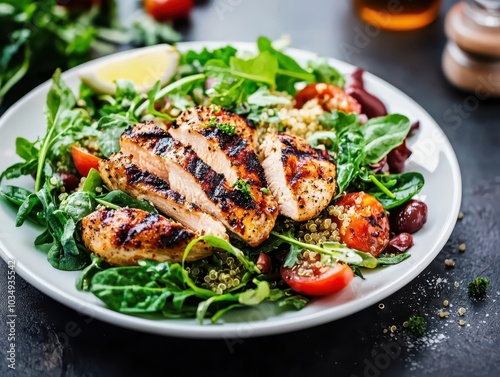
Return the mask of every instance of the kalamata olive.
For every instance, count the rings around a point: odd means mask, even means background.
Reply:
[[[389,168],[390,173],[397,174],[404,172],[404,162],[408,159],[412,152],[407,146],[405,139],[401,145],[393,149],[387,156],[387,161]]]
[[[391,216],[391,231],[398,233],[406,232],[411,234],[416,232],[421,229],[427,220],[427,213],[428,211],[427,206],[424,202],[417,200],[410,200],[410,201],[392,211]]]
[[[271,259],[267,254],[261,253],[260,253],[256,264],[257,266],[263,274],[267,274],[271,273],[272,269],[272,263]]]
[[[391,239],[390,238],[389,244],[387,248],[387,252],[393,254],[397,254],[402,253],[406,251],[413,246],[413,236],[408,233],[404,232],[399,234]]]
[[[64,172],[60,172],[59,175],[60,173],[61,180],[66,191],[71,191],[77,188],[79,184],[80,180],[74,175],[70,173]]]

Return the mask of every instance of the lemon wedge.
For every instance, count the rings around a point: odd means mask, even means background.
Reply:
[[[167,44],[162,44],[153,46],[137,49],[116,54],[102,60],[103,61],[83,70],[80,74],[81,80],[99,94],[114,94],[116,90],[115,80],[122,79],[130,80],[138,93],[148,93],[159,79],[162,86],[169,82],[176,72],[179,62],[180,55],[175,48]]]

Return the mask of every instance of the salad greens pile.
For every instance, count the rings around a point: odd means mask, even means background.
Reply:
[[[286,308],[302,309],[309,299],[294,292],[284,284],[278,272],[262,274],[256,263],[259,253],[287,252],[284,266],[293,266],[303,250],[317,251],[333,265],[339,261],[349,264],[358,276],[362,276],[360,268],[372,268],[399,263],[411,255],[406,253],[375,258],[371,254],[351,249],[340,243],[330,242],[314,245],[299,241],[295,235],[298,224],[290,220],[279,219],[268,240],[255,249],[233,238],[230,243],[215,236],[204,236],[192,241],[185,250],[184,260],[180,263],[140,261],[138,266],[114,267],[87,251],[81,239],[80,220],[100,206],[116,209],[123,207],[139,208],[149,212],[157,211],[149,202],[135,199],[121,191],[107,191],[97,171],[92,169],[77,191],[65,190],[64,179],[67,174],[78,176],[71,155],[72,145],[92,146],[94,154],[105,158],[119,150],[119,136],[128,127],[142,121],[160,118],[170,121],[176,118],[172,113],[159,110],[165,103],[179,112],[193,105],[221,106],[260,123],[266,113],[266,123],[281,123],[280,115],[268,111],[278,106],[291,104],[291,98],[300,86],[308,83],[323,82],[343,87],[345,78],[322,58],[303,67],[291,57],[273,47],[269,39],[262,37],[257,41],[258,51],[257,55],[241,57],[233,46],[182,53],[176,77],[170,84],[162,88],[158,84],[147,94],[138,94],[130,81],[118,80],[115,96],[99,95],[81,83],[78,99],[63,81],[59,69],[54,73],[46,104],[47,129],[44,136],[33,141],[17,137],[16,152],[23,161],[14,164],[1,173],[0,181],[32,174],[35,178],[34,191],[12,185],[0,186],[0,197],[18,208],[15,226],[20,226],[28,220],[39,226],[42,231],[35,241],[35,246],[46,253],[50,264],[60,270],[83,270],[76,284],[79,289],[92,292],[113,310],[135,314],[156,313],[168,318],[194,317],[201,321],[209,316],[215,322],[232,309],[268,301]],[[425,180],[420,173],[376,174],[370,168],[403,142],[410,132],[410,122],[405,116],[394,114],[368,120],[361,127],[358,115],[332,111],[318,119],[326,130],[314,134],[308,141],[314,146],[321,146],[329,152],[337,165],[338,198],[343,192],[363,190],[372,194],[389,210],[407,201],[421,190]],[[221,251],[202,261],[204,268],[220,268],[220,252],[232,255],[242,267],[243,272],[238,284],[220,292],[203,287],[203,277],[191,273],[198,264],[184,261],[193,245],[202,240]],[[245,184],[241,182],[236,188],[245,191]],[[228,124],[224,132],[233,132]]]
[[[148,15],[139,13],[126,28],[118,24],[114,1],[103,2],[67,1],[58,2],[54,0],[33,1],[29,0],[3,0],[0,4],[0,104],[8,91],[15,85],[31,70],[38,72],[52,72],[55,67],[70,68],[89,60],[93,51],[101,55],[110,53],[115,50],[114,43],[127,43],[139,46],[150,45],[167,42],[178,42],[182,37],[167,24],[157,22]]]

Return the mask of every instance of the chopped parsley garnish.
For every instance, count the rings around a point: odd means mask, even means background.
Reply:
[[[212,109],[215,114],[219,113],[221,111],[221,107],[217,105],[212,105]]]
[[[486,278],[480,277],[478,277],[468,284],[468,292],[469,296],[474,297],[481,297],[485,295],[487,290],[487,288],[489,285],[489,280]]]
[[[260,191],[265,194],[268,195],[272,194],[271,193],[269,189],[265,187],[262,187],[261,189],[260,187]]]
[[[210,119],[209,123],[207,124],[207,128],[208,127],[212,128],[216,126],[217,117],[216,116],[212,116]]]
[[[236,127],[228,123],[222,123],[217,125],[217,127],[224,133],[230,135],[235,135],[237,134]]]
[[[253,199],[253,196],[251,192],[251,188],[249,183],[245,180],[243,179],[239,179],[234,183],[233,187],[237,190],[241,191],[244,197],[248,199]]]
[[[416,315],[414,315],[409,318],[408,322],[408,326],[407,328],[410,333],[411,334],[415,337],[421,337],[425,334],[426,328],[426,324],[425,320],[422,316]]]

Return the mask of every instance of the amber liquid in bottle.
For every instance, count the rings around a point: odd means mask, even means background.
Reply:
[[[441,0],[354,0],[354,6],[362,20],[379,28],[390,30],[414,30],[426,26],[436,19],[440,9]]]

